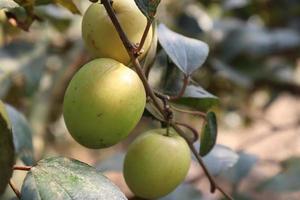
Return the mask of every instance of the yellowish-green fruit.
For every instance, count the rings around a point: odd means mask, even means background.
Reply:
[[[140,136],[130,145],[125,158],[123,172],[127,184],[134,194],[140,197],[148,199],[156,199],[166,195],[171,192],[184,180],[189,168],[191,160],[190,150],[185,140],[172,130],[171,129],[168,136],[166,136],[166,129],[155,129],[147,132]]]
[[[131,61],[126,50],[122,42],[103,5],[98,3],[94,3],[88,8],[83,17],[82,24],[82,36],[88,49],[97,57],[108,57],[116,60],[126,65]],[[121,25],[129,40],[134,44],[139,43],[142,37],[145,28],[147,23],[147,19],[141,12],[138,8],[133,0],[114,0],[112,6]],[[146,39],[145,43],[143,47],[144,53],[140,56],[143,57],[149,48],[151,43],[152,37],[152,28],[151,28]]]
[[[96,59],[84,65],[74,76],[69,85],[65,94],[63,108],[63,113],[66,125],[70,133],[77,142],[89,148],[103,148],[108,147],[117,143],[129,134],[139,121],[144,110],[146,99],[145,91],[142,83],[138,76],[134,71],[117,61],[105,57],[100,59]]]

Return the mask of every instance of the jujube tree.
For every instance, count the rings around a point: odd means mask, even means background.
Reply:
[[[160,0],[102,0],[93,2],[83,16],[82,27],[82,35],[84,42],[95,58],[84,65],[74,76],[70,82],[65,94],[63,108],[63,114],[66,125],[70,133],[77,142],[88,148],[106,148],[124,140],[138,123],[143,113],[154,120],[159,121],[161,125],[161,129],[154,129],[142,134],[130,144],[124,162],[124,176],[127,183],[132,192],[139,197],[152,199],[162,197],[173,191],[184,179],[188,171],[191,160],[191,153],[202,167],[211,184],[211,191],[220,190],[228,199],[232,199],[214,180],[203,162],[202,157],[208,154],[215,145],[217,134],[216,116],[210,109],[217,103],[217,98],[206,91],[193,81],[191,77],[194,71],[201,67],[208,55],[208,46],[201,41],[183,36],[173,31],[156,21],[155,16]],[[60,157],[40,160],[36,166],[14,167],[17,169],[29,171],[23,185],[21,194],[16,193],[24,199],[63,199],[67,198],[65,192],[74,199],[127,199],[120,191],[102,175],[86,164],[75,160]],[[159,62],[159,54],[168,60],[164,67],[168,70],[165,83],[155,87],[148,82],[151,77],[150,71],[155,62]],[[203,120],[203,129],[200,139],[201,147],[199,151],[193,144],[198,141],[200,135],[196,129],[190,125],[182,122],[173,113],[180,112],[196,115]],[[21,4],[27,14],[32,13],[32,21],[39,18],[32,10],[39,3],[32,1]],[[74,4],[61,3],[76,14],[77,10]],[[48,178],[52,180],[49,190],[45,190]],[[23,23],[23,28],[29,28],[30,22]],[[8,122],[1,120],[2,125],[8,127]],[[186,110],[177,105],[184,105],[190,107]],[[157,53],[158,40],[161,52]],[[6,116],[1,114],[2,119]]]

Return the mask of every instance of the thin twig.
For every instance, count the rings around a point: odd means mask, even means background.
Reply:
[[[15,185],[11,179],[9,182],[9,185],[19,200],[20,198],[21,200],[21,193],[20,192]]]
[[[145,88],[147,94],[152,100],[155,107],[156,107],[166,120],[168,119],[168,115],[165,111],[163,107],[160,105],[159,100],[154,93],[150,85],[149,84],[140,64],[137,58],[138,55],[135,52],[135,50],[133,46],[129,41],[124,31],[123,31],[119,22],[109,1],[110,0],[101,0],[101,2],[104,6],[118,33],[131,59],[133,66],[134,66],[137,73],[142,81]],[[223,191],[221,187],[219,187],[210,174],[206,167],[201,158],[198,154],[192,143],[189,138],[181,128],[173,122],[170,123],[170,124],[180,136],[184,138],[187,142],[193,154],[194,154],[209,180],[211,185],[211,191],[214,192],[216,188],[222,192],[224,196],[231,200],[232,198],[227,194]]]
[[[220,191],[228,200],[233,200],[233,198],[222,189],[217,183],[211,175],[207,168],[206,167],[202,159],[195,148],[192,144],[188,143],[189,146],[192,152],[201,166],[204,171],[205,175],[207,176],[210,181],[211,185],[211,192],[214,193],[216,189]]]
[[[184,127],[189,129],[193,134],[194,137],[193,142],[199,141],[198,140],[199,138],[199,134],[197,130],[193,127],[187,124],[179,122],[175,122],[176,124]]]
[[[153,91],[147,81],[147,79],[144,74],[142,70],[142,68],[137,58],[137,55],[133,52],[135,51],[132,45],[126,35],[124,31],[123,31],[119,22],[109,1],[110,0],[101,0],[101,2],[105,8],[117,31],[132,61],[132,63],[135,68],[137,73],[141,79],[145,88],[147,95],[150,96],[153,101],[153,103],[162,114],[165,118],[166,116],[166,115],[160,105]]]
[[[186,75],[185,75],[183,80],[183,84],[181,89],[177,95],[176,96],[172,96],[171,95],[170,100],[176,100],[182,97],[183,96],[188,85],[190,80],[190,76]]]
[[[13,170],[17,170],[26,171],[30,171],[32,167],[33,166],[13,166]]]
[[[138,47],[137,52],[140,52],[142,49],[146,39],[149,31],[152,24],[152,20],[147,19],[147,24],[145,28],[144,32]]]
[[[189,110],[181,109],[172,105],[171,108],[176,111],[189,114],[195,115],[199,116],[203,118],[206,118],[206,113],[199,111],[193,111]]]

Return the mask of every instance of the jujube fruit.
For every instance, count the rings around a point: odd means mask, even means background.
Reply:
[[[108,57],[116,60],[126,65],[130,63],[130,59],[126,50],[114,26],[103,5],[98,3],[94,3],[89,6],[83,17],[82,24],[82,36],[88,49],[97,57]],[[147,23],[147,19],[146,18],[135,4],[134,0],[114,0],[112,6],[119,21],[122,28],[130,41],[134,44],[139,43],[142,37],[145,28]],[[144,53],[140,56],[142,57],[145,55],[150,46],[152,39],[152,27],[149,31],[143,47]]]
[[[166,129],[153,129],[155,130],[150,130],[138,137],[129,147],[125,158],[123,171],[126,182],[129,187],[134,194],[140,197],[148,199],[155,199],[166,195],[171,192],[184,180],[189,168],[191,160],[190,150],[185,140],[181,137],[172,129],[168,130],[170,134],[166,135]]]
[[[106,58],[96,59],[86,64],[75,74],[68,87],[65,94],[63,108],[63,114],[66,125],[70,133],[77,142],[89,148],[101,148],[108,147],[117,143],[128,135],[136,125],[140,119],[144,110],[146,99],[145,91],[142,83],[139,77],[134,71],[115,60]]]

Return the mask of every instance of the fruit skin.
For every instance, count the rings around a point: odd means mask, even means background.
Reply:
[[[130,63],[130,59],[126,50],[122,42],[103,5],[98,3],[94,3],[88,8],[83,17],[82,24],[82,36],[88,49],[97,57],[108,57],[116,60],[126,65]],[[134,44],[139,43],[142,37],[145,28],[147,23],[147,19],[138,8],[133,0],[114,0],[112,6],[121,25],[129,40]],[[147,38],[143,47],[144,53],[140,56],[143,57],[149,48],[152,40],[152,27],[149,31]]]
[[[175,189],[184,179],[188,171],[191,161],[190,149],[184,139],[177,134],[174,130],[170,129],[169,136],[166,136],[166,129],[155,129],[146,132],[146,133],[140,136],[130,145],[125,158],[123,172],[127,184],[134,194],[140,197],[148,199],[155,199],[166,195]]]
[[[146,99],[145,91],[142,83],[138,76],[133,70],[114,60],[105,58],[96,59],[84,65],[74,76],[69,85],[65,94],[63,108],[63,114],[66,125],[70,133],[77,142],[89,148],[104,148],[115,144],[127,136],[137,124],[141,117],[145,107]]]

